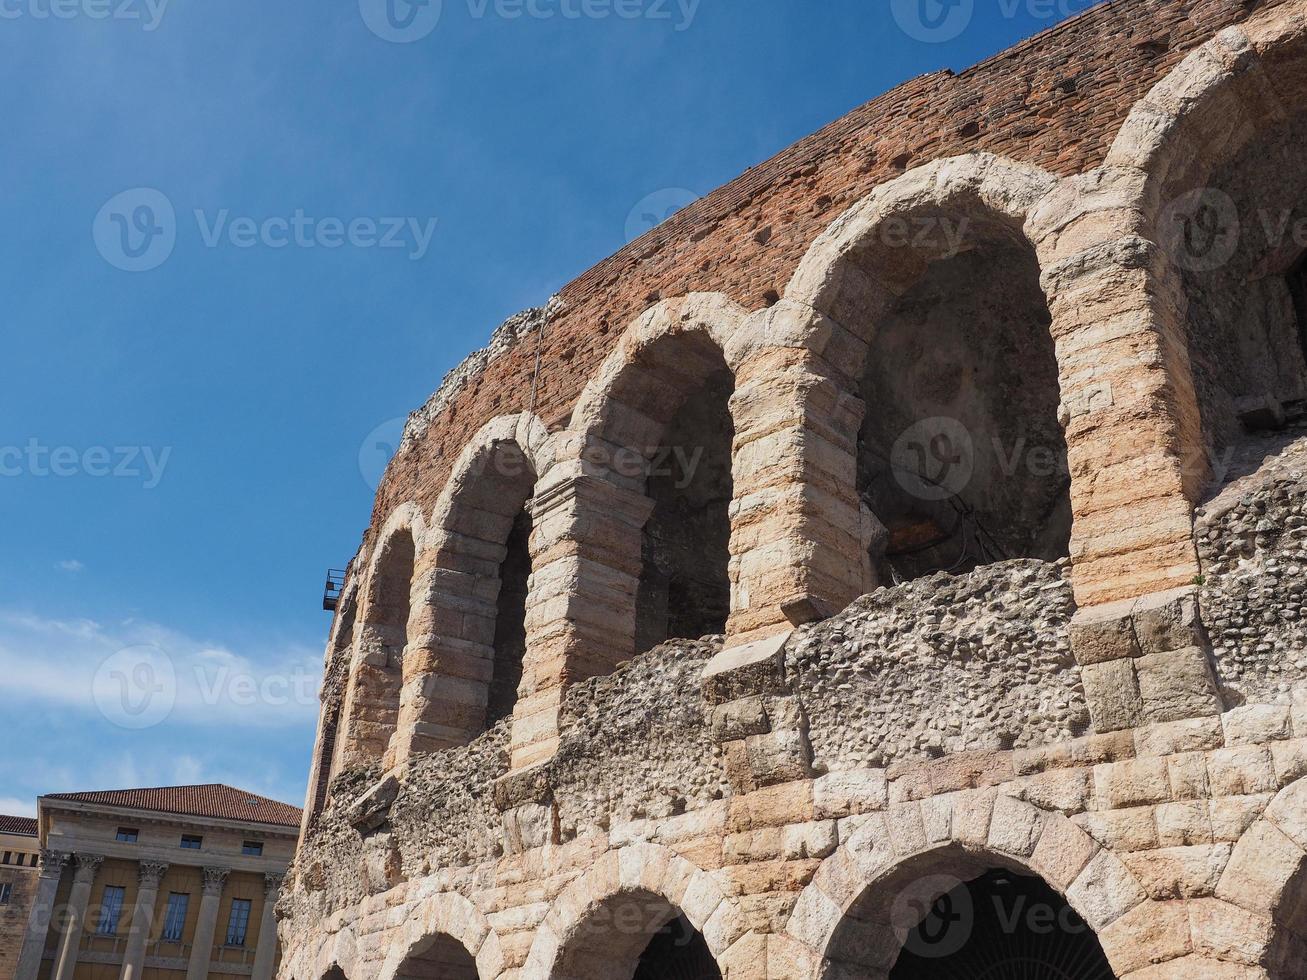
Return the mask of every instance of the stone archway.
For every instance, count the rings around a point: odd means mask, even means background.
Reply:
[[[680,976],[674,971],[687,969],[716,970],[719,976],[729,975],[729,964],[747,931],[735,901],[725,894],[710,875],[664,846],[640,843],[605,853],[586,873],[563,889],[539,927],[521,976],[526,980],[622,980]]]
[[[409,503],[394,510],[381,530],[360,591],[352,662],[343,706],[339,755],[342,766],[383,761],[397,732],[405,658],[411,631],[412,600],[417,556],[426,525],[416,505]]]
[[[1302,271],[1307,246],[1300,229],[1307,225],[1307,165],[1301,159],[1301,144],[1307,137],[1307,113],[1301,108],[1307,87],[1307,3],[1288,2],[1258,13],[1240,25],[1227,28],[1191,53],[1132,108],[1107,157],[1102,172],[1134,192],[1122,203],[1135,214],[1138,230],[1158,252],[1156,291],[1171,300],[1169,328],[1184,347],[1174,355],[1176,375],[1187,379],[1188,390],[1181,389],[1190,495],[1197,499],[1210,479],[1221,479],[1227,454],[1244,439],[1244,433],[1281,425],[1286,410],[1300,413],[1307,394]]]
[[[1217,884],[1214,897],[1194,903],[1195,941],[1205,955],[1263,970],[1270,980],[1289,980],[1300,975],[1303,963],[1307,961],[1307,777],[1301,777],[1278,792],[1260,817],[1241,835]]]
[[[472,902],[457,893],[447,892],[434,895],[415,903],[390,944],[390,951],[377,976],[382,980],[492,980],[503,972],[504,960],[499,938],[486,917]]]
[[[1116,976],[1189,955],[1192,947],[1188,914],[1183,902],[1153,902],[1123,863],[1064,816],[988,790],[974,790],[895,807],[883,814],[873,814],[822,866],[799,898],[785,931],[803,952],[805,977],[837,978],[845,968],[865,977],[889,977],[906,939],[940,895],[993,869],[1038,878],[1092,929]]]
[[[496,418],[481,428],[465,446],[434,509],[423,558],[417,569],[417,589],[422,598],[413,623],[414,638],[404,675],[399,732],[394,751],[395,762],[402,762],[413,753],[467,744],[494,724],[515,714],[519,693],[526,688],[523,675],[530,601],[526,589],[532,570],[532,502],[537,481],[552,463],[553,442],[544,425],[533,416],[523,414]]]

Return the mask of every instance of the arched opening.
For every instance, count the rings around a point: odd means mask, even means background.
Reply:
[[[941,571],[959,573],[997,561],[1016,558],[1058,559],[1068,555],[1071,529],[1070,476],[1065,438],[1059,418],[1059,376],[1047,300],[1040,286],[1040,269],[1033,247],[1011,220],[943,211],[900,219],[913,231],[910,247],[885,231],[852,258],[864,276],[887,285],[879,301],[852,308],[850,328],[870,342],[859,385],[866,409],[858,440],[858,493],[885,531],[871,535],[872,560],[879,582],[903,582]]]
[[[646,348],[612,396],[652,421],[650,444],[632,447],[647,463],[645,491],[654,504],[642,535],[640,579],[636,599],[636,650],[640,652],[671,638],[695,638],[724,632],[730,609],[729,557],[730,533],[729,509],[733,494],[731,453],[734,431],[730,408],[735,379],[717,346],[702,333],[690,333],[664,338]]]
[[[585,920],[565,942],[552,975],[565,980],[721,980],[721,972],[703,936],[678,909],[659,896],[646,892],[630,892],[613,897],[591,910]]]
[[[523,675],[529,579],[532,573],[531,541],[533,526],[531,506],[537,475],[528,456],[514,439],[489,436],[476,445],[451,478],[452,495],[437,522],[430,613],[434,646],[424,651],[421,663],[427,673],[411,679],[418,689],[409,710],[415,710],[413,749],[427,752],[467,743],[514,713]]]
[[[333,965],[323,976],[322,980],[348,980],[347,976],[339,965]]]
[[[952,848],[908,863],[887,881],[869,887],[851,906],[833,935],[826,956],[826,977],[854,976],[868,972],[895,980],[997,980],[1018,977],[1028,980],[1115,980],[1116,976],[1093,930],[1048,883],[1021,870],[984,863],[984,858]]]
[[[348,764],[374,761],[382,758],[396,730],[403,679],[404,652],[407,644],[415,550],[414,536],[410,529],[402,528],[385,540],[369,581],[347,706],[348,729],[343,760]]]
[[[533,521],[530,511],[523,506],[514,519],[505,544],[506,554],[500,566],[500,584],[496,610],[493,668],[489,691],[485,727],[492,727],[501,720],[511,716],[521,682],[526,645],[526,609],[532,564],[529,544]]]
[[[475,959],[463,945],[448,935],[439,934],[421,942],[410,951],[395,974],[395,980],[478,980],[479,976]]]
[[[1304,278],[1304,251],[1307,247],[1307,164],[1300,150],[1307,137],[1306,113],[1275,123],[1258,125],[1254,135],[1223,159],[1205,161],[1206,176],[1192,175],[1164,190],[1159,232],[1182,281],[1185,294],[1189,356],[1205,445],[1214,480],[1222,481],[1238,448],[1307,414],[1307,282]]]

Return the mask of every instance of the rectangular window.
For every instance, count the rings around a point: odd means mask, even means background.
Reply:
[[[251,908],[251,900],[233,899],[231,907],[226,936],[226,946],[245,946],[246,937]]]
[[[263,846],[262,842],[252,841],[244,841],[242,847],[242,854],[252,856],[261,856],[263,852]]]
[[[3,859],[2,863],[6,865],[10,863],[11,857],[11,852],[6,850],[3,854]]]
[[[125,892],[124,886],[106,886],[103,891],[96,933],[103,935],[113,935],[117,933]]]
[[[186,849],[195,849],[197,850],[201,849],[203,837],[194,835],[183,835],[181,838],[180,847]]]
[[[120,842],[137,843],[139,832],[137,829],[120,827],[117,831],[116,836],[116,840]]]
[[[187,914],[189,899],[189,895],[185,893],[173,893],[169,895],[162,932],[160,937],[162,941],[178,943],[182,941]]]
[[[0,905],[7,905],[11,903],[12,888],[12,884],[8,882],[0,883]]]

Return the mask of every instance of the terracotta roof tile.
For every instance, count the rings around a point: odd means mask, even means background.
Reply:
[[[299,808],[223,784],[202,784],[196,785],[58,794],[49,794],[45,799],[106,805],[190,816],[249,821],[292,827],[300,826],[302,812]]]
[[[34,837],[38,835],[37,819],[28,817],[5,815],[0,815],[0,833],[14,835],[30,836]]]

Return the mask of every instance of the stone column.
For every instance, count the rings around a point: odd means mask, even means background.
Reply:
[[[185,980],[206,980],[211,959],[223,888],[231,869],[219,867],[204,867],[203,872],[203,892]]]
[[[139,868],[139,884],[130,924],[129,935],[120,975],[121,980],[141,980],[146,947],[151,931],[159,884],[168,868],[167,863],[151,862],[141,862]]]
[[[85,929],[85,917],[94,879],[103,859],[100,855],[78,853],[75,858],[76,868],[65,919],[64,928],[53,974],[53,980],[72,980],[79,956],[81,940]]]
[[[515,771],[551,758],[558,744],[558,716],[563,689],[573,682],[608,673],[635,654],[635,597],[641,569],[641,532],[654,503],[632,487],[618,485],[616,476],[588,472],[580,460],[554,465],[549,485],[537,486],[531,547],[533,570],[526,614],[527,652],[511,736],[511,766]]]
[[[276,960],[277,942],[275,908],[284,879],[284,875],[280,873],[265,873],[265,895],[258,935],[258,942],[252,972],[252,980],[271,980]]]
[[[59,883],[65,866],[72,856],[66,852],[42,850],[38,886],[29,918],[14,980],[36,980],[42,959]]]
[[[727,627],[727,646],[744,645],[833,614],[875,586],[870,557],[879,525],[857,498],[856,441],[864,410],[863,401],[847,391],[821,358],[800,347],[760,347],[738,366],[731,410],[736,429],[733,452],[734,501],[731,508],[731,612]]]

